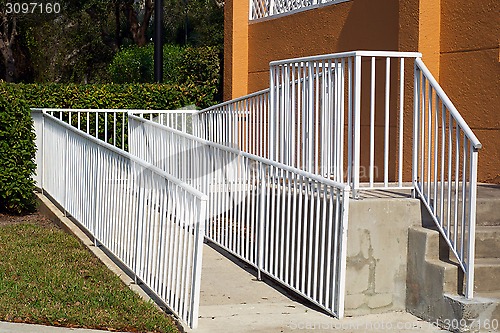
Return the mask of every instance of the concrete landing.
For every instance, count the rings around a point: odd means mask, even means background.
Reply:
[[[238,260],[229,260],[209,245],[204,246],[199,325],[196,330],[185,330],[192,333],[233,332],[329,332],[338,330],[348,332],[406,332],[410,331],[429,332],[444,332],[433,325],[405,312],[396,312],[345,318],[341,320],[336,319],[311,306],[305,305],[307,301],[295,299],[290,295],[286,295],[287,291],[281,288],[269,279],[264,282],[257,280],[253,268],[246,266]]]

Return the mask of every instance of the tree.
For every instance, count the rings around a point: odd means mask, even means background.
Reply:
[[[113,15],[113,4],[100,0],[66,1],[62,14],[50,20],[47,20],[35,26],[30,26],[25,29],[25,34],[35,73],[35,82],[69,82],[86,83],[103,81],[107,66],[118,48],[115,42]]]
[[[196,46],[201,46],[205,45],[212,46],[216,46],[222,50],[223,46],[223,28],[224,18],[223,9],[224,3],[217,0],[166,0],[164,16],[165,20],[164,24],[166,41],[171,43],[188,44]]]
[[[137,1],[139,0],[126,0],[121,2],[121,7],[127,21],[129,30],[131,35],[132,39],[136,45],[141,46],[146,45],[148,41],[147,36],[147,31],[150,24],[152,14],[154,10],[154,5],[153,0]]]
[[[18,36],[17,25],[17,19],[15,16],[7,14],[5,6],[3,6],[0,15],[0,51],[2,56],[5,69],[5,82],[12,82],[14,81],[16,69],[13,48],[15,41],[17,34]]]

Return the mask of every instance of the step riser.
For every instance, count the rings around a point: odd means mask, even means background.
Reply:
[[[476,235],[476,246],[475,248],[476,258],[500,258],[500,232],[496,231],[481,230],[477,230]]]
[[[478,320],[491,322],[494,318],[498,320],[498,312],[500,305],[498,298],[486,298],[476,297],[470,300],[461,295],[457,295],[457,283],[460,279],[459,269],[456,265],[452,265],[437,255],[443,242],[440,238],[438,232],[422,228],[414,227],[409,229],[407,287],[407,311],[427,321],[444,323],[443,319],[455,322],[477,322]],[[489,285],[498,272],[489,267],[485,267],[485,263],[491,263],[495,266],[495,260],[489,259],[483,259],[477,267],[479,285]],[[478,331],[471,328],[471,332]],[[442,326],[446,329],[450,328]]]
[[[476,207],[476,224],[479,226],[500,226],[500,197],[498,200],[494,199],[478,199]]]
[[[493,292],[500,291],[500,285],[499,281],[500,275],[500,265],[493,265],[489,266],[475,266],[475,291],[480,292]]]

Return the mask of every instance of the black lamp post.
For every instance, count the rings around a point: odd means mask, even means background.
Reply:
[[[162,82],[163,74],[163,51],[162,47],[163,41],[163,35],[162,31],[163,27],[163,0],[155,0],[154,32],[154,76],[155,82],[160,83]]]

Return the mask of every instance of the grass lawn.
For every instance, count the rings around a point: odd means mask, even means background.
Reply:
[[[74,237],[65,233],[39,214],[35,214],[23,217],[17,217],[0,214],[0,320],[4,321],[34,323],[57,326],[78,327],[138,332],[178,332],[175,324],[170,317],[142,299],[126,286]]]

